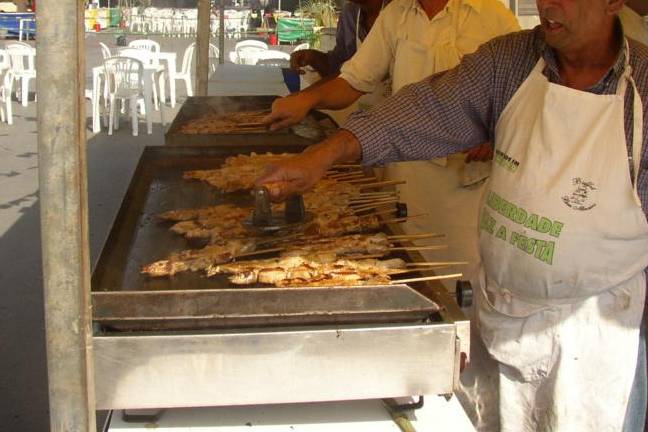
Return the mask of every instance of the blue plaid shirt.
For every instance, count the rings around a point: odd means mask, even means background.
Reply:
[[[483,45],[476,53],[465,56],[460,65],[451,70],[433,75],[420,82],[405,87],[395,95],[368,111],[356,112],[343,127],[356,136],[361,145],[364,164],[374,165],[403,160],[426,160],[466,150],[481,143],[493,140],[495,127],[502,112],[517,90],[526,79],[541,56],[547,63],[544,73],[552,83],[561,83],[555,53],[545,42],[540,28],[499,37]],[[648,215],[648,47],[630,39],[629,61],[644,107],[643,132],[643,146],[638,183],[638,190],[644,212]],[[602,80],[587,91],[597,94],[614,94],[625,64],[625,55],[622,49],[616,62]],[[629,157],[631,153],[633,114],[633,91],[630,85],[625,97],[625,126]],[[619,38],[623,34],[619,24]]]

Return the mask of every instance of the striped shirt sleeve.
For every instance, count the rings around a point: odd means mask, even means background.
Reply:
[[[436,74],[417,83],[406,86],[395,95],[368,111],[361,111],[353,114],[343,128],[354,134],[361,144],[364,164],[377,165],[402,160],[426,160],[462,151],[489,140],[492,134],[488,126],[491,122],[494,73],[494,58],[490,44],[485,44],[474,54],[465,56],[461,64],[454,69]]]

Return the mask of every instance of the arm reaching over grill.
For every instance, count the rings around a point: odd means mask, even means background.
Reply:
[[[342,130],[331,137],[316,145],[309,147],[302,153],[294,157],[279,161],[270,166],[267,172],[256,181],[256,186],[267,186],[273,200],[281,201],[292,195],[302,193],[312,188],[318,180],[322,178],[330,167],[337,163],[358,161],[361,156],[361,148],[355,136],[346,130]]]

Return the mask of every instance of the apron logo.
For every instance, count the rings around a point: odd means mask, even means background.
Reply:
[[[520,162],[505,153],[501,151],[496,149],[494,159],[495,163],[507,170],[513,173],[519,168]]]
[[[591,201],[590,192],[597,190],[597,189],[593,182],[586,181],[579,177],[577,177],[572,179],[572,183],[577,189],[570,194],[562,197],[563,202],[569,207],[575,210],[584,211],[594,208],[597,204],[589,202]]]

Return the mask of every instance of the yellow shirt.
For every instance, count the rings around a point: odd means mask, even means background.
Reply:
[[[444,9],[430,20],[417,0],[393,0],[380,14],[372,29],[355,55],[342,66],[340,76],[356,89],[367,93],[372,92],[379,83],[389,76],[394,79],[393,92],[406,84],[418,81],[432,74],[456,66],[462,56],[473,52],[482,44],[494,37],[520,30],[519,25],[514,15],[497,0],[450,0]]]
[[[634,11],[626,6],[624,6],[620,12],[619,17],[622,23],[625,35],[628,37],[648,45],[648,29],[643,17],[639,15]]]

